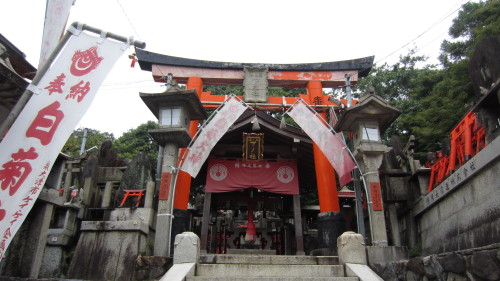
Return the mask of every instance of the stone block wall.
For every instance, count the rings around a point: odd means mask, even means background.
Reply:
[[[461,251],[450,252],[437,255],[433,255],[422,257],[418,257],[407,260],[389,263],[376,263],[372,265],[372,269],[384,280],[389,281],[398,281],[402,280],[413,281],[433,280],[446,281],[463,281],[472,280],[476,281],[491,280],[500,280],[500,244],[494,244],[487,247],[478,248]]]
[[[135,276],[136,260],[139,255],[146,252],[146,235],[139,231],[96,231],[88,232],[86,231],[81,233],[81,237],[79,241],[68,271],[68,277],[73,279],[129,281],[136,280]]]
[[[426,255],[486,246],[500,241],[500,182],[498,178],[500,171],[500,162],[497,158],[464,184],[452,192],[447,194],[442,200],[416,217],[422,248],[422,254]]]

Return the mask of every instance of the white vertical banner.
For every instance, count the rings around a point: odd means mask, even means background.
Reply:
[[[49,69],[36,86],[30,84],[28,87],[34,94],[14,123],[0,145],[0,260],[4,255],[7,247],[31,209],[41,190],[56,158],[70,135],[91,104],[98,89],[117,60],[129,46],[129,44],[91,35],[76,29],[72,28],[74,35],[70,37],[67,43]]]
[[[182,162],[181,170],[189,173],[192,177],[196,177],[203,164],[208,157],[210,152],[223,135],[227,132],[229,128],[241,115],[247,108],[244,104],[235,97],[232,96],[222,105],[220,110],[216,111],[214,116],[209,123],[204,125],[194,143],[188,148],[188,152],[183,163]]]
[[[46,4],[46,8],[42,42],[40,55],[39,64],[38,68],[41,68],[48,58],[60,40],[62,36],[70,13],[70,9],[76,0],[47,0]]]
[[[349,173],[345,173],[343,176],[339,175],[339,181],[341,186],[343,186],[352,181],[352,175],[350,171]],[[329,123],[328,121],[329,126],[333,128],[338,121],[333,108],[330,108],[329,111]],[[346,144],[344,136],[341,132],[335,132],[334,134],[338,139],[342,141],[343,145],[346,146]]]
[[[326,157],[334,168],[339,176],[341,186],[346,184],[349,178],[348,176],[354,168],[355,165],[344,144],[339,138],[335,136],[325,123],[320,120],[307,106],[301,99],[295,103],[287,113],[304,131],[316,144]]]

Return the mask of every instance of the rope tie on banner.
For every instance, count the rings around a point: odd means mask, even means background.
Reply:
[[[41,94],[42,88],[36,86],[30,83],[27,87],[27,91],[28,90],[37,95]]]
[[[134,38],[135,37],[131,36],[127,38],[127,42],[123,45],[122,44],[121,50],[123,51],[127,50],[134,41]]]
[[[101,30],[100,36],[97,41],[97,44],[101,44],[104,43],[104,42],[107,37],[107,32],[103,30],[102,32]]]
[[[73,25],[69,25],[71,26],[66,30],[71,33],[75,36],[79,36],[82,33],[83,29],[83,23],[78,23],[76,29]]]

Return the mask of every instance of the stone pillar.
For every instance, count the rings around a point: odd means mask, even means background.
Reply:
[[[372,235],[371,233],[372,241],[372,245],[377,246],[388,246],[388,240],[386,230],[386,225],[384,213],[384,209],[382,199],[382,194],[380,186],[380,180],[378,170],[381,165],[385,149],[378,149],[378,151],[369,153],[360,151],[355,155],[358,160],[358,164],[360,165],[363,172],[367,190],[371,204],[368,204],[371,227]],[[385,146],[379,144],[379,146]]]
[[[174,143],[167,143],[164,147],[163,161],[162,166],[162,174],[167,173],[168,182],[164,182],[164,178],[162,175],[162,181],[160,185],[160,195],[158,204],[154,250],[154,256],[167,256],[168,248],[170,241],[170,234],[167,230],[171,229],[171,211],[173,200],[173,193],[174,181],[172,176],[173,168],[176,167],[178,158],[178,145]],[[168,194],[168,198],[161,194]],[[167,188],[169,190],[163,190]]]
[[[91,204],[91,198],[92,198],[94,181],[92,177],[88,177],[84,179],[83,196],[83,201],[82,203],[88,207],[92,207]]]
[[[151,208],[153,207],[153,203],[155,186],[155,182],[151,181],[149,181],[146,186],[146,192],[145,199],[144,208]]]
[[[39,212],[34,216],[32,224],[34,227],[31,229],[36,230],[33,234],[31,243],[34,247],[33,255],[29,277],[37,279],[38,277],[43,260],[45,250],[47,242],[47,234],[52,216],[53,212],[53,204],[49,203],[41,203],[42,205],[38,210]]]
[[[66,172],[64,181],[64,185],[63,198],[64,202],[67,202],[69,198],[70,188],[72,184],[72,177],[73,163],[68,161],[66,167],[65,167]]]
[[[109,208],[111,204],[111,196],[113,188],[113,182],[106,182],[105,186],[104,191],[103,197],[101,205],[102,208]]]
[[[204,199],[203,212],[202,222],[201,235],[201,252],[205,254],[207,253],[207,243],[209,243],[208,238],[208,233],[210,220],[210,216],[211,198],[212,193],[206,192],[205,195]]]
[[[301,209],[300,202],[300,195],[296,194],[294,195],[293,196],[293,200],[294,222],[295,226],[296,248],[296,255],[305,255],[304,246],[303,234],[302,223]]]
[[[396,206],[393,204],[389,204],[388,209],[389,213],[389,217],[391,229],[391,232],[394,246],[401,246],[401,241],[399,225]]]

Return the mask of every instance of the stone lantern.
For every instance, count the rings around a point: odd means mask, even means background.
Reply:
[[[157,213],[156,228],[154,251],[154,256],[169,256],[173,237],[171,237],[173,209],[173,200],[176,174],[175,167],[177,167],[179,148],[184,148],[188,146],[191,140],[189,132],[189,125],[191,120],[202,120],[207,118],[207,114],[203,107],[195,90],[190,90],[184,91],[177,88],[170,88],[165,92],[152,94],[144,93],[140,93],[141,98],[151,111],[159,120],[159,129],[150,130],[149,133],[158,144],[163,147],[163,156],[161,172],[161,181],[159,191],[159,200]]]
[[[386,229],[380,185],[380,180],[378,172],[383,159],[383,154],[387,151],[387,146],[382,143],[381,136],[383,133],[401,113],[402,111],[390,105],[382,98],[376,95],[372,88],[362,97],[356,105],[349,108],[341,115],[334,129],[338,131],[351,131],[353,134],[353,154],[359,165],[360,171],[364,177],[368,194],[368,201],[372,202],[369,206],[369,215],[370,217],[372,244],[376,246],[388,246]]]

